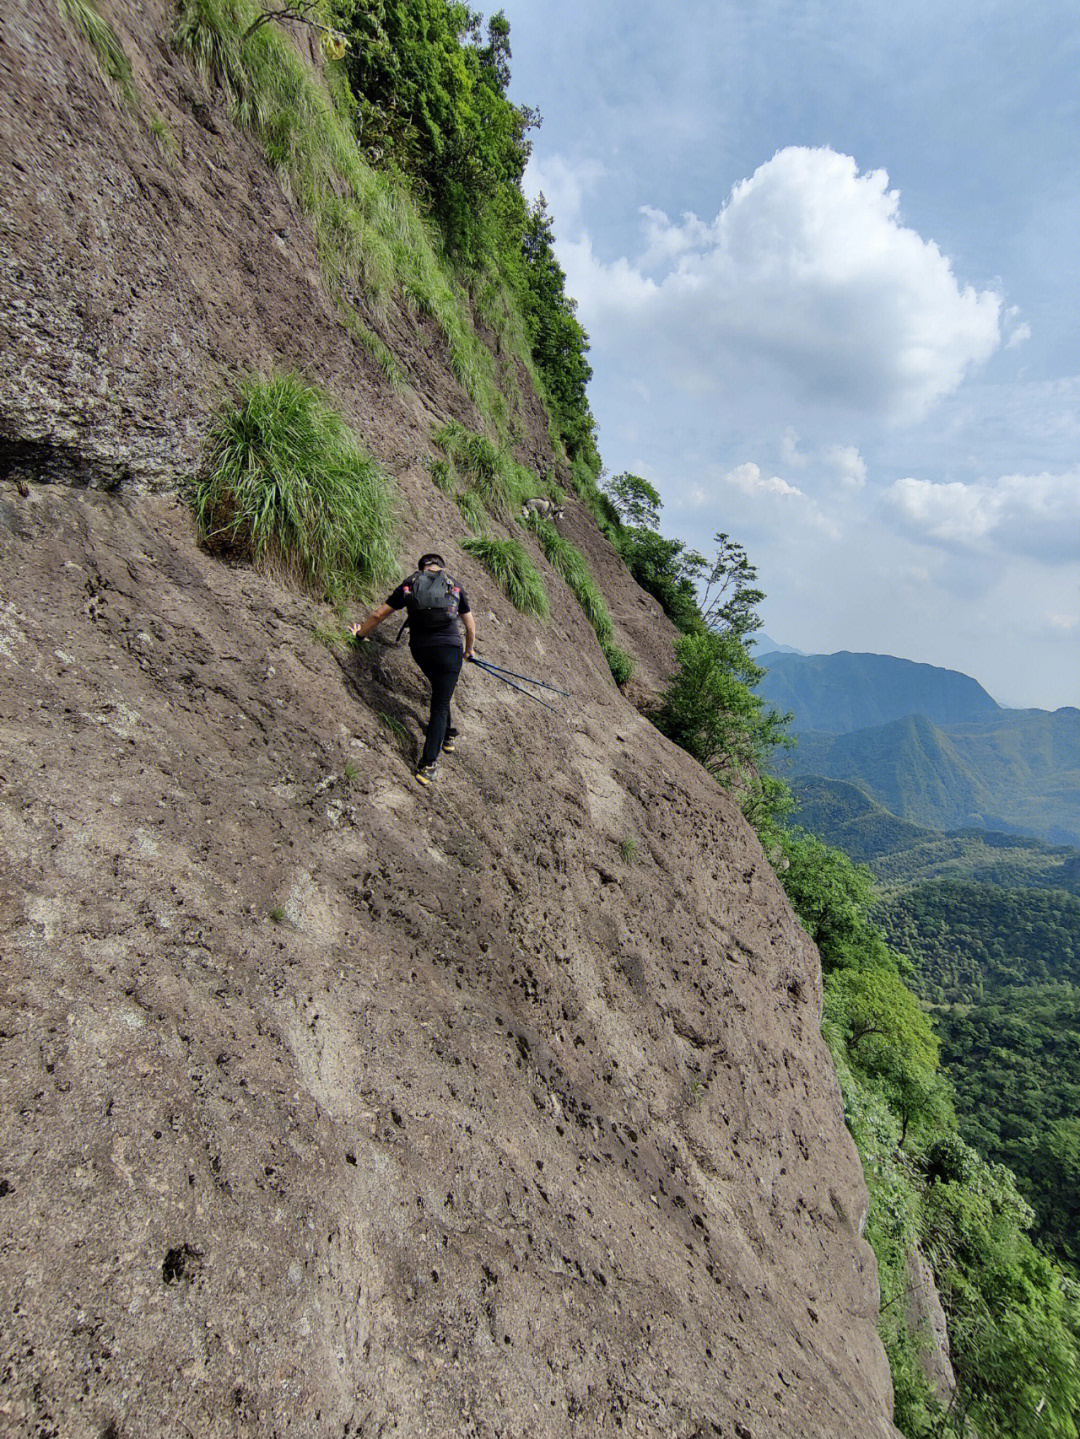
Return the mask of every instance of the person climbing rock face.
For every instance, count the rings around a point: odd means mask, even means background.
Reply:
[[[420,557],[416,572],[399,585],[382,605],[372,612],[362,623],[351,626],[356,641],[365,640],[391,613],[406,608],[411,655],[432,685],[431,706],[424,747],[414,776],[425,787],[435,779],[439,753],[454,753],[456,730],[452,725],[450,703],[464,659],[472,659],[476,636],[475,624],[465,590],[447,573],[442,556],[431,552]]]

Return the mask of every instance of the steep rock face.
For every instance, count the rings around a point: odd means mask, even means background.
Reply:
[[[164,45],[165,7],[108,8],[156,105],[184,135],[178,171],[159,164],[137,123],[109,105],[92,61],[45,6],[21,4],[4,11],[4,322],[10,335],[0,396],[5,453],[27,492],[0,481],[0,668],[3,1009],[0,1031],[0,1429],[18,1435],[123,1436],[709,1434],[758,1438],[891,1435],[889,1374],[877,1339],[874,1259],[859,1235],[866,1193],[819,1028],[819,962],[736,806],[620,696],[575,601],[545,567],[554,615],[546,627],[516,615],[453,542],[461,520],[425,478],[430,420],[471,411],[410,319],[386,319],[416,389],[394,396],[341,328],[321,291],[302,223],[261,161]],[[475,601],[483,653],[572,692],[556,716],[472,670],[460,687],[461,746],[436,793],[419,792],[384,717],[419,731],[426,687],[402,646],[334,654],[312,635],[327,612],[273,582],[201,552],[181,503],[145,493],[194,460],[207,405],[229,364],[302,364],[327,384],[369,444],[399,474],[407,506],[403,559],[438,536]],[[616,558],[578,510],[570,521],[648,678],[662,677],[669,637]],[[247,267],[277,216],[296,248],[254,282]],[[168,326],[176,347],[152,366],[156,341],[125,342]],[[236,323],[207,294],[246,296],[251,306]],[[185,120],[176,96],[187,92],[215,123]],[[113,489],[103,494],[41,483],[58,477]],[[119,306],[91,329],[91,297]]]

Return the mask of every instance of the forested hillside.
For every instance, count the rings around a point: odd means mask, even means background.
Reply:
[[[1080,1272],[1080,988],[1077,984],[1025,984],[986,988],[986,997],[980,1004],[945,1006],[934,1015],[942,1041],[942,1058],[955,1084],[963,1135],[992,1160],[1010,1166],[1037,1215],[1033,1232],[1044,1246]]]
[[[988,719],[941,726],[918,714],[877,727],[833,735],[806,732],[796,714],[792,722],[800,743],[785,764],[786,772],[800,779],[819,777],[852,783],[901,819],[936,830],[975,828],[1031,835],[1050,844],[1080,844],[1080,710],[1067,708],[1056,711],[1002,711]]]
[[[1080,897],[1053,890],[1007,888],[997,884],[942,880],[919,884],[884,903],[878,912],[888,941],[915,961],[919,993],[936,1003],[971,1002],[1006,986],[1030,982],[1080,984]]]
[[[879,884],[874,914],[890,946],[908,962],[911,985],[931,1007],[942,1044],[942,1063],[954,1084],[961,1134],[988,1158],[1011,1167],[1036,1214],[1034,1233],[1045,1247],[1073,1266],[1080,1257],[1080,1216],[1074,1198],[1080,1190],[1080,1161],[1073,1121],[1078,1110],[1080,979],[1080,851],[1005,835],[972,831],[942,834],[900,821],[851,786],[834,781],[809,780],[796,785],[800,821],[869,867]]]
[[[793,781],[792,789],[797,801],[799,823],[845,851],[855,862],[867,864],[885,893],[926,879],[967,879],[1008,887],[1050,888],[1080,894],[1080,849],[1065,845],[1051,846],[1033,838],[978,829],[943,832],[900,819],[854,785],[841,781],[810,778]]]

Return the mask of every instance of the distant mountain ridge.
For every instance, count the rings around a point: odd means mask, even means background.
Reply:
[[[1080,844],[1080,709],[1054,711],[1000,711],[984,721],[941,727],[920,715],[845,734],[800,733],[797,746],[786,759],[785,768],[792,777],[818,776],[850,782],[902,819],[940,831],[968,828],[1034,835],[1050,844]]]
[[[980,683],[960,672],[886,655],[843,651],[827,655],[801,655],[777,651],[768,656],[767,673],[758,691],[781,711],[794,711],[796,730],[840,734],[888,723],[912,715],[923,715],[937,726],[977,720],[1002,711]]]
[[[1032,835],[1050,844],[1080,844],[1080,709],[1005,710],[976,681],[961,673],[890,656],[844,652],[833,655],[770,654],[759,692],[778,709],[791,712],[798,745],[779,765],[790,778],[818,777],[849,782],[903,821],[937,830],[975,829]]]

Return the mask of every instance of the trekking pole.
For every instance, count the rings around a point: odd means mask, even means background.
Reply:
[[[474,655],[471,661],[499,676],[511,676],[515,679],[547,689],[564,697],[571,697],[569,693],[545,682],[518,674],[485,661],[479,660]]]
[[[482,669],[487,671],[495,678],[508,685],[551,712],[558,714],[557,710],[552,706],[511,680],[506,678],[494,668],[481,661],[476,660],[474,656],[470,662],[476,664]]]

